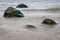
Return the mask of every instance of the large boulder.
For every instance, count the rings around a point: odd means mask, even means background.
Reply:
[[[4,13],[4,17],[24,17],[23,13],[22,13],[18,10],[12,7],[8,7],[5,11]]]
[[[28,8],[28,6],[24,4],[21,4],[17,5],[17,8]]]
[[[50,19],[44,19],[42,23],[44,24],[51,25],[56,24],[56,23],[54,20]]]

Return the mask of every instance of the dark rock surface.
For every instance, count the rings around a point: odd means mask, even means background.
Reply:
[[[18,10],[12,7],[8,7],[5,11],[4,13],[4,17],[24,17],[23,13],[22,13]]]
[[[17,5],[17,8],[28,8],[28,6],[24,4],[21,4]]]
[[[54,20],[50,19],[44,19],[42,23],[44,24],[51,25],[56,24],[56,23]]]

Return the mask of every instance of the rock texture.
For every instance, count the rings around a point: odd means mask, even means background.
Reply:
[[[17,5],[17,8],[28,8],[28,6],[24,4],[21,4]]]
[[[44,24],[51,25],[56,24],[56,23],[54,20],[50,19],[44,19],[42,23]]]
[[[23,13],[22,13],[18,10],[12,7],[8,7],[5,11],[4,13],[4,17],[24,17]]]

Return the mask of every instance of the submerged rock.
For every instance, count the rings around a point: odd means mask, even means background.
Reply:
[[[41,23],[45,24],[50,25],[56,24],[56,22],[54,20],[50,19],[43,19],[45,20]]]
[[[24,4],[21,4],[17,5],[17,8],[28,8],[28,6]]]
[[[4,17],[24,17],[23,13],[22,13],[18,10],[12,7],[8,7],[5,11],[4,13]]]
[[[26,28],[37,28],[33,25],[26,25]]]

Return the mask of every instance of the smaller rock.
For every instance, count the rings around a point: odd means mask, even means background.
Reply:
[[[24,4],[21,4],[17,5],[17,8],[28,8],[28,6]]]
[[[45,20],[41,23],[45,24],[50,25],[56,24],[56,22],[54,20],[50,19],[43,19]]]
[[[37,28],[33,25],[26,25],[26,28]]]

